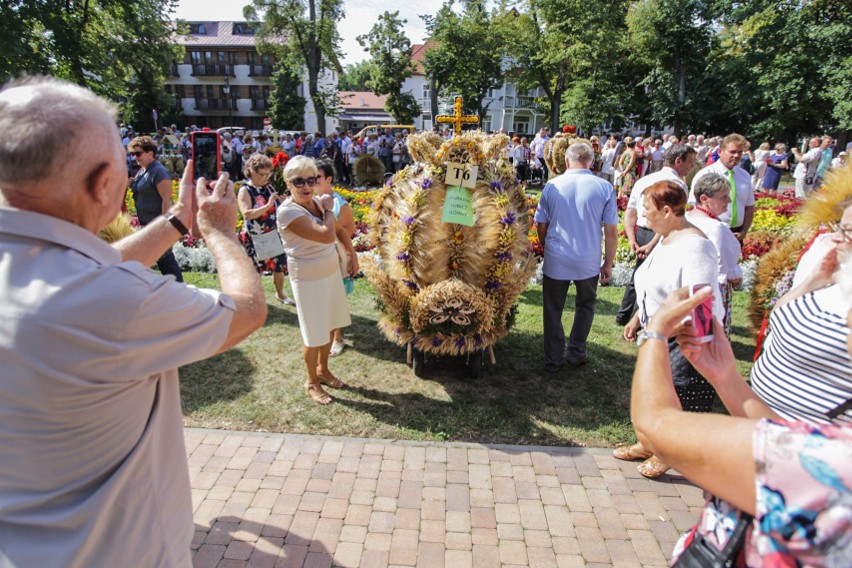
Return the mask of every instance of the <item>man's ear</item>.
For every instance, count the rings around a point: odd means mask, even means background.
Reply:
[[[111,194],[114,190],[114,177],[111,173],[108,162],[101,162],[92,169],[91,173],[87,176],[86,187],[86,191],[94,202],[104,205],[110,204],[113,197]]]

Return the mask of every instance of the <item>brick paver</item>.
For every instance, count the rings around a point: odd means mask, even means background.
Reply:
[[[665,566],[678,535],[694,523],[703,501],[701,491],[674,473],[653,482],[640,477],[632,464],[613,460],[608,450],[401,442],[186,429],[185,435],[193,494],[195,534],[192,544],[195,567],[224,568],[233,566],[382,568],[392,566],[467,568],[472,567]]]

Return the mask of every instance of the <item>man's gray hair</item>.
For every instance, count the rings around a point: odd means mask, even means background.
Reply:
[[[664,152],[664,164],[668,166],[673,166],[679,157],[683,162],[690,154],[696,154],[696,150],[689,145],[677,143],[678,144],[673,144]]]
[[[89,90],[61,80],[49,77],[37,76],[10,81],[0,91],[0,181],[15,183],[36,182],[54,177],[75,160],[81,138],[88,135],[103,136],[106,132],[100,132],[108,121],[115,121],[116,109],[113,104],[99,97]]]
[[[717,173],[709,173],[697,179],[694,185],[694,195],[696,203],[700,205],[700,199],[702,195],[711,198],[721,191],[730,191],[730,184],[728,179]]]
[[[578,163],[587,165],[591,165],[594,161],[595,157],[594,152],[590,145],[583,142],[580,142],[570,145],[566,152],[566,159],[570,165]]]

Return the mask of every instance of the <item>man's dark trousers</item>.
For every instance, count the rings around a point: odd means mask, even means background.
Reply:
[[[645,259],[637,259],[635,266],[625,290],[619,311],[616,316],[616,323],[619,325],[626,325],[629,321],[636,309],[636,294],[634,284],[634,278],[636,270],[641,266]],[[655,236],[655,232],[651,229],[637,226],[636,230],[635,239],[639,246],[644,246],[650,242]]]
[[[571,280],[556,280],[545,275],[543,282],[543,317],[545,360],[545,370],[556,372],[564,363],[566,358],[571,362],[582,363],[587,359],[586,340],[590,332],[595,312],[597,287],[599,274],[587,279],[573,280],[576,289],[575,315],[566,351],[565,333],[562,324],[562,316]]]

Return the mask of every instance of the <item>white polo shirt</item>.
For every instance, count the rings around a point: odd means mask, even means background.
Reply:
[[[637,212],[637,225],[644,228],[648,228],[647,220],[643,198],[644,191],[653,185],[662,181],[670,181],[675,182],[682,186],[685,193],[688,189],[685,182],[680,178],[675,170],[669,166],[665,166],[659,171],[640,178],[634,185],[628,200],[627,208],[634,208]]]
[[[734,223],[731,225],[732,207],[730,203],[726,212],[719,216],[719,220],[733,227],[739,227],[743,224],[745,211],[746,206],[753,206],[755,202],[751,175],[745,170],[736,165],[733,170],[737,198],[738,210],[738,216]],[[720,159],[717,162],[700,170],[694,177],[692,183],[688,201],[691,206],[696,204],[694,192],[695,185],[702,177],[710,173],[716,173],[728,180],[728,169]]]

